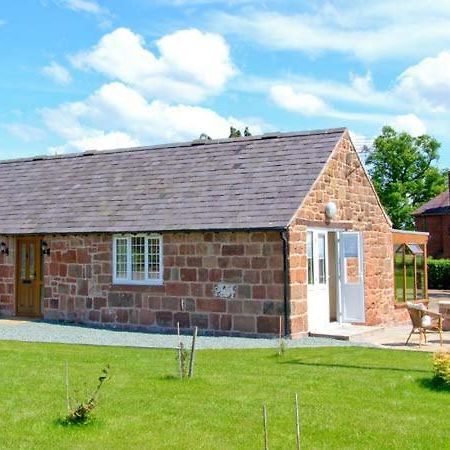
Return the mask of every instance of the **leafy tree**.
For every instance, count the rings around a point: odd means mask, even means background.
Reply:
[[[391,126],[385,126],[379,136],[375,139],[373,148],[366,160],[373,182],[381,201],[392,221],[395,228],[404,229],[413,229],[414,223],[411,213],[418,207],[446,189],[447,179],[445,171],[441,171],[436,165],[439,155],[439,149],[441,145],[436,139],[428,135],[414,137],[405,132],[397,133]]]
[[[238,138],[243,136],[247,137],[252,135],[251,134],[247,126],[245,128],[243,133],[238,129],[232,126],[230,126],[230,131],[229,138]]]

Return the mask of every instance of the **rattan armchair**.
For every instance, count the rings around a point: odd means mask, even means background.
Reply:
[[[440,338],[440,345],[443,346],[443,339],[442,328],[443,318],[442,314],[428,310],[424,305],[420,304],[420,305],[407,302],[407,307],[412,323],[412,329],[405,344],[407,345],[413,333],[419,333],[419,346],[422,346],[422,339],[427,344],[427,332],[432,333],[438,333]]]

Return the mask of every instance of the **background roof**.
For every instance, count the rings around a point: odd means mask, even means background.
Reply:
[[[235,229],[254,229],[285,228],[313,184],[346,129],[336,129],[280,134],[271,134],[246,138],[218,140],[99,152],[87,152],[56,157],[43,157],[0,162],[0,234],[29,234],[91,232],[126,232],[176,230]]]
[[[450,205],[449,190],[447,189],[426,203],[421,206],[413,212],[413,215],[433,215],[450,214]]]

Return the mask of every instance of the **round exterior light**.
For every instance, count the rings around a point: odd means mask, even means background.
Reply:
[[[333,202],[328,202],[325,207],[325,214],[327,218],[328,219],[330,220],[334,218],[337,212],[337,207],[335,203]]]

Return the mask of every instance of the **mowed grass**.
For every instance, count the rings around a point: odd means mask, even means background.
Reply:
[[[177,367],[175,351],[163,350],[0,342],[0,448],[25,449],[258,449],[263,447],[261,406],[265,401],[268,411],[270,449],[295,449],[295,430],[293,409],[294,393],[299,393],[300,405],[302,449],[318,448],[375,449],[386,448],[423,449],[450,448],[450,392],[434,390],[429,382],[432,376],[430,354],[362,348],[324,348],[288,349],[285,357],[277,357],[274,350],[205,350],[196,352],[195,379],[182,381],[175,378]],[[69,361],[71,387],[83,391],[86,387],[93,388],[102,368],[109,362],[112,377],[102,390],[94,422],[86,426],[63,427],[57,421],[65,412],[64,362]]]

